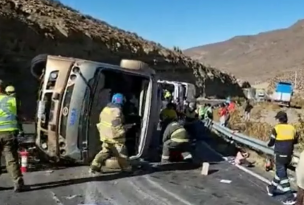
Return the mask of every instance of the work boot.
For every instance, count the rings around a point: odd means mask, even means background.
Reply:
[[[269,196],[274,196],[275,188],[273,185],[269,185],[266,187],[267,193]]]
[[[14,192],[20,192],[24,190],[24,185],[25,187],[24,182],[23,178],[20,177],[14,184]]]
[[[97,167],[98,166],[91,165],[89,171],[90,174],[98,174],[102,173],[102,172],[101,168]]]
[[[167,164],[171,162],[167,159],[161,159],[161,164]]]
[[[128,166],[121,169],[122,174],[123,173],[132,173],[133,171],[133,170],[132,166]]]
[[[294,205],[296,203],[296,199],[292,193],[290,196],[289,196],[284,200],[281,202],[285,205]]]

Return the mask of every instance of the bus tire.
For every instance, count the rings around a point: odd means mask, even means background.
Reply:
[[[46,66],[47,58],[48,54],[41,54],[37,56],[32,59],[30,65],[30,69],[31,73],[35,78],[39,79],[44,70]]]

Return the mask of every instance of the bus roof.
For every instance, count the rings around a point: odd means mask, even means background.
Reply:
[[[88,60],[76,58],[48,55],[48,60],[55,61],[67,61],[72,63],[81,64],[85,63],[94,64],[94,66],[99,67],[117,70],[117,71],[121,70],[125,72],[131,73],[144,75],[146,76],[150,76],[155,75],[155,73],[154,69],[150,68],[146,63],[139,61],[136,60],[132,60],[122,59],[120,65],[116,65],[99,62]]]

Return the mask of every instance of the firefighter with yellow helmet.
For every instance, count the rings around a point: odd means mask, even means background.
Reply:
[[[19,192],[24,188],[24,183],[22,175],[20,171],[20,166],[18,162],[18,143],[16,139],[16,134],[19,130],[18,126],[17,113],[17,107],[15,98],[8,95],[4,93],[4,88],[2,91],[3,82],[4,81],[0,80],[0,153],[3,153],[5,158],[6,163],[6,167],[8,172],[12,178],[14,183],[14,191]]]
[[[102,143],[102,147],[101,151],[97,154],[91,164],[90,172],[93,173],[102,171],[101,169],[104,164],[106,160],[113,156],[116,157],[120,167],[122,171],[129,172],[133,170],[129,163],[127,155],[127,149],[125,145],[126,138],[125,137],[126,130],[132,127],[134,125],[124,125],[124,117],[122,112],[122,108],[124,101],[124,96],[119,93],[113,95],[112,102],[107,105],[101,112],[99,117],[100,121],[97,125],[98,130],[100,135],[100,139]]]

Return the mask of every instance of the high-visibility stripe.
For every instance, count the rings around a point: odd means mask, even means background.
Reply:
[[[184,132],[186,136],[186,130],[184,128],[180,128],[178,129],[171,134],[171,140],[175,142],[187,142],[190,140],[186,138],[182,138],[174,137],[177,135]]]
[[[171,141],[176,142],[188,142],[189,140],[188,139],[184,139],[172,138]]]
[[[171,157],[163,155],[160,157],[163,159],[169,159]]]

